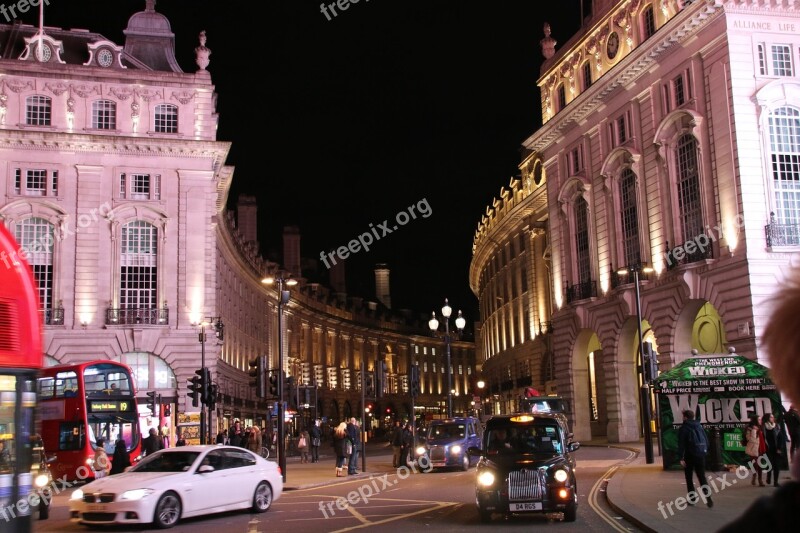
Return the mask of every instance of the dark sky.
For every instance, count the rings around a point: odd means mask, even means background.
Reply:
[[[184,71],[195,72],[194,51],[199,31],[206,29],[212,62],[208,68],[218,91],[219,139],[234,142],[228,163],[236,167],[230,206],[240,193],[256,194],[259,202],[259,236],[264,250],[280,250],[282,226],[296,223],[302,232],[303,256],[318,258],[321,251],[331,251],[388,220],[391,230],[396,214],[418,204],[430,206],[430,217],[413,219],[376,242],[369,252],[359,251],[346,262],[350,294],[374,294],[374,264],[389,263],[394,307],[438,312],[445,297],[471,321],[477,319],[477,300],[467,284],[473,237],[484,209],[518,171],[520,143],[542,123],[537,82],[542,57],[539,45],[544,21],[551,22],[553,38],[563,45],[580,25],[579,1],[506,0],[493,2],[454,0],[361,0],[328,22],[317,0],[274,0],[255,2],[221,2],[217,0],[159,0],[156,9],[169,17],[176,37],[178,59]],[[144,0],[52,0],[45,12],[45,25],[91,29],[121,44],[129,15],[144,8]],[[22,21],[37,24],[38,14],[29,12]]]

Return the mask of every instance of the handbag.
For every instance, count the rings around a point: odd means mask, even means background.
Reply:
[[[347,441],[346,446],[346,453],[348,456],[352,454],[353,452],[353,446],[351,442],[349,441]]]
[[[313,437],[312,440],[312,446],[318,447],[319,445],[320,447],[320,438],[318,437]]]
[[[307,443],[305,437],[300,437],[299,441],[298,442],[298,448],[305,448],[307,447]]]

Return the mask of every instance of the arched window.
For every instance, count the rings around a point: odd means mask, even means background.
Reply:
[[[643,41],[649,38],[656,32],[655,19],[654,12],[652,4],[644,8],[641,15],[642,19]]]
[[[137,391],[138,390],[149,389],[159,389],[176,388],[176,378],[174,372],[164,360],[157,356],[146,352],[130,352],[120,355],[120,362],[130,366]]]
[[[693,135],[687,133],[682,135],[678,140],[676,154],[678,209],[680,220],[681,237],[686,241],[692,240],[704,233],[697,151],[698,151],[697,141]],[[686,262],[690,263],[703,258],[707,255],[699,250],[693,254],[686,252]]]
[[[792,107],[780,107],[771,112],[768,119],[771,163],[773,184],[775,222],[779,224],[793,226],[782,232],[780,244],[789,245],[795,245],[800,244],[800,233],[798,226],[800,222],[800,110]]]
[[[178,133],[178,107],[171,104],[160,104],[155,107],[155,117],[154,128],[157,133]]]
[[[26,125],[37,126],[51,126],[51,100],[49,97],[37,95],[26,97]]]
[[[93,102],[92,107],[92,128],[104,130],[112,130],[116,129],[116,103],[109,100],[98,100]]]
[[[122,313],[120,317],[120,323],[157,323],[157,310],[158,304],[157,285],[157,253],[158,229],[153,225],[145,221],[137,220],[124,225],[121,232],[120,283],[120,295],[119,300]],[[135,312],[127,312],[123,310],[135,310]]]
[[[36,217],[29,217],[18,221],[15,225],[15,237],[20,246],[27,253],[27,260],[32,270],[39,291],[40,307],[45,310],[45,324],[54,323],[51,311],[53,304],[53,261],[54,225],[42,218]]]
[[[619,183],[622,238],[622,242],[625,265],[638,265],[640,261],[639,226],[636,187],[636,176],[630,168],[626,168],[622,173]]]

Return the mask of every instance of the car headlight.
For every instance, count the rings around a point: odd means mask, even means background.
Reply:
[[[77,490],[73,491],[70,497],[71,500],[82,500],[84,496],[83,490],[79,489],[75,489]]]
[[[416,453],[419,455],[424,455],[426,452],[427,451],[425,447],[421,446],[416,449]]]
[[[495,478],[494,474],[490,471],[484,471],[479,473],[477,478],[478,484],[483,486],[488,487],[494,484]]]
[[[35,477],[34,482],[35,487],[39,488],[43,488],[49,484],[49,476],[45,474],[40,474]]]
[[[555,471],[554,476],[555,480],[559,482],[565,482],[568,478],[568,474],[566,470],[563,469],[559,469]]]
[[[459,445],[455,445],[450,448],[451,455],[452,454],[457,454],[461,453],[462,449],[463,448]]]
[[[153,489],[135,489],[124,492],[120,496],[120,500],[133,501],[140,500],[148,496],[154,492]]]

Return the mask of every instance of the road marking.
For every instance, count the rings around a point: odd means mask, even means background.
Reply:
[[[602,475],[599,478],[592,488],[587,499],[590,506],[598,516],[608,523],[615,530],[621,532],[629,533],[629,530],[620,526],[617,520],[611,515],[607,513],[601,508],[597,502],[600,487],[604,481],[612,476],[619,468],[622,464],[630,461],[637,455],[633,452],[629,452],[628,457],[624,459],[622,463],[618,463],[610,468]]]
[[[359,525],[333,531],[332,533],[346,532],[371,526],[383,524],[430,512],[439,510],[447,507],[460,505],[459,503],[451,502],[436,502],[436,505],[430,508],[421,510],[376,521],[363,523]]]
[[[348,505],[346,509],[348,511],[359,520],[362,524],[366,524],[370,521],[363,515],[356,510],[352,505]]]

